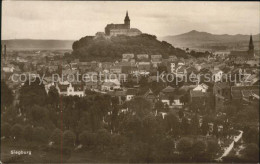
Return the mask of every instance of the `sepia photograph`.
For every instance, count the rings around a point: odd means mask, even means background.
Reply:
[[[259,163],[259,139],[260,25],[260,1],[58,1],[44,1],[3,0],[1,4],[1,135],[0,164],[47,163],[66,163],[70,164],[83,163]]]

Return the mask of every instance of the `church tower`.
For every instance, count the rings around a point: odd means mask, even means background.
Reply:
[[[130,29],[130,20],[128,15],[128,11],[127,10],[126,15],[124,20],[124,24],[127,25],[127,28]]]
[[[248,55],[251,57],[255,56],[254,55],[254,48],[252,36],[251,34],[249,44]]]

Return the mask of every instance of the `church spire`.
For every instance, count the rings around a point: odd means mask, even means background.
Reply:
[[[252,40],[252,35],[250,35],[249,48],[249,50],[254,50],[253,39]]]
[[[251,57],[252,56],[254,55],[254,47],[253,43],[252,34],[250,36],[249,46],[248,53]]]
[[[128,15],[128,11],[126,11],[126,15],[124,20],[124,24],[127,25],[127,28],[130,28],[130,19]]]

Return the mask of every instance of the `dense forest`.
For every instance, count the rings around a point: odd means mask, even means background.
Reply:
[[[70,55],[67,54],[67,57],[78,58],[82,61],[90,61],[94,60],[99,61],[111,61],[118,60],[122,58],[122,54],[126,53],[141,54],[157,55],[160,54],[164,58],[168,58],[168,56],[173,55],[180,57],[187,58],[187,55],[185,51],[181,49],[173,47],[172,45],[164,41],[157,40],[156,36],[147,34],[143,34],[138,36],[117,36],[108,38],[102,37],[97,38],[92,36],[88,36],[84,37],[79,40],[74,42],[72,46],[73,50],[72,54]]]

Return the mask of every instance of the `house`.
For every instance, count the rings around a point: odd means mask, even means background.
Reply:
[[[57,89],[59,94],[65,96],[76,96],[83,97],[85,94],[84,90],[84,86],[82,84],[72,83],[71,83],[67,81],[63,82],[59,82],[57,85],[56,83],[56,89]]]
[[[150,68],[151,68],[150,62],[139,62],[138,64],[138,68],[139,72],[150,72]]]
[[[85,95],[84,88],[82,84],[78,84],[74,83],[73,85],[71,82],[67,88],[67,96],[74,96],[83,97]]]
[[[70,84],[68,83],[70,82],[62,82],[64,83],[60,83],[56,84],[56,88],[58,91],[59,95],[67,96],[67,89]]]
[[[117,89],[120,89],[120,85],[117,84],[113,82],[104,82],[101,86],[101,90],[103,91],[107,91],[105,92],[109,91],[113,91]]]
[[[58,65],[49,65],[48,67],[48,71],[51,73],[58,71],[58,67],[59,69]]]
[[[232,86],[231,89],[231,97],[232,101],[239,102],[247,102],[253,99],[253,98],[258,99],[259,99],[259,86]]]
[[[91,71],[91,63],[89,62],[81,62],[78,64],[78,68],[82,74],[83,73],[84,73],[88,71]]]
[[[212,74],[212,80],[215,82],[221,81],[222,79],[223,71],[219,70],[211,70]]]
[[[112,66],[110,69],[110,73],[118,74],[122,73],[122,69],[121,66]]]
[[[98,85],[99,87],[98,82],[99,81],[89,81],[85,83],[85,85],[86,89],[91,90],[98,89]]]
[[[210,87],[205,84],[203,82],[202,84],[198,84],[193,90],[194,91],[200,91],[204,93],[207,92],[207,91],[209,88]]]
[[[154,106],[157,101],[157,97],[156,96],[150,88],[143,96],[144,98],[152,104],[152,107],[154,107]]]
[[[129,88],[126,93],[126,101],[130,101],[131,100],[136,96],[137,92],[137,90],[133,88]]]
[[[231,88],[229,83],[227,82],[218,82],[214,84],[213,89],[213,93],[215,97],[215,109],[217,110],[222,109],[227,101],[230,100],[231,96]]]
[[[204,93],[201,91],[196,91],[190,90],[190,102],[195,102],[195,101],[200,104],[204,104],[205,102],[206,93]]]
[[[5,66],[4,68],[3,66],[3,71],[7,73],[11,73],[15,71],[13,70],[16,69],[12,66]]]
[[[185,103],[181,102],[181,97],[184,95],[180,94],[178,95],[174,95],[173,98],[171,105],[173,108],[182,108],[184,104]]]
[[[182,77],[187,75],[187,71],[185,66],[181,65],[179,65],[176,69],[176,73],[175,71],[176,77]]]
[[[231,96],[231,87],[229,83],[227,82],[218,82],[214,84],[213,89],[213,94],[215,94],[223,96],[225,99],[230,100]]]
[[[129,62],[134,59],[134,54],[122,54],[122,62]]]
[[[175,56],[169,56],[168,61],[173,62],[177,61],[178,58]]]
[[[112,97],[114,97],[118,98],[118,101],[119,105],[122,105],[126,100],[126,91],[120,90],[113,90],[115,91],[110,91],[106,93]]]
[[[166,95],[171,94],[176,90],[172,87],[170,86],[167,86],[167,87],[162,90],[161,90],[160,94],[168,94]]]
[[[181,107],[185,104],[182,102],[181,101],[181,97],[186,93],[184,92],[180,92],[173,88],[174,87],[168,86],[162,90],[159,95],[160,95],[160,99],[162,103],[166,104],[171,108],[183,108]]]
[[[251,60],[247,60],[246,63],[247,64],[251,66],[251,67],[255,67],[260,66],[259,59],[249,59]]]
[[[162,63],[162,55],[151,55],[151,63],[153,66],[154,67],[158,67],[158,65]]]
[[[149,61],[149,55],[147,54],[139,54],[136,56],[137,60],[138,61]]]

